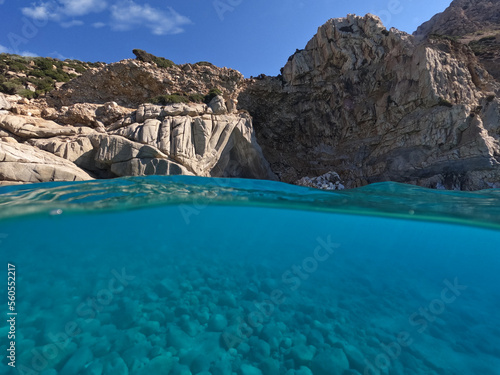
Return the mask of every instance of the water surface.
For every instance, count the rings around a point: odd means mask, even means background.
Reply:
[[[377,184],[350,191],[326,192],[267,181],[210,179],[183,177],[142,177],[79,183],[50,183],[0,189],[0,245],[5,275],[8,261],[16,266],[16,369],[9,368],[7,356],[3,356],[0,369],[1,374],[243,374],[329,375],[382,374],[500,374],[500,293],[499,289],[500,193],[497,189],[473,193],[437,191],[393,183]],[[0,323],[0,351],[8,353],[6,319]]]

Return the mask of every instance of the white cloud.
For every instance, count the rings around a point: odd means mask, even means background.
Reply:
[[[54,4],[48,2],[46,3],[41,3],[38,5],[31,4],[33,5],[30,7],[25,7],[21,9],[23,15],[38,20],[48,20],[46,19],[54,20],[59,17],[57,12],[54,9]]]
[[[21,10],[24,16],[39,20],[49,20],[61,22],[70,17],[75,17],[84,16],[91,13],[98,13],[104,11],[107,7],[107,2],[103,0],[51,0],[47,1],[42,1],[36,4],[33,4],[29,7],[23,7]]]
[[[64,28],[68,28],[76,26],[80,26],[84,25],[84,22],[80,20],[73,20],[71,21],[65,22],[61,22],[60,25]]]
[[[90,13],[98,13],[106,9],[107,5],[107,2],[102,0],[58,0],[63,5],[63,9],[64,13],[68,16],[83,16]]]
[[[27,51],[18,52],[14,51],[10,48],[0,45],[0,53],[15,54],[22,55],[20,56],[27,57],[38,57],[38,55],[34,53]]]
[[[0,45],[0,53],[15,54],[16,54],[27,57],[37,57],[38,55],[34,53],[27,51],[23,51],[21,52],[12,50],[12,49],[2,45]]]
[[[144,27],[150,29],[153,34],[157,35],[178,34],[184,31],[184,26],[192,23],[190,19],[176,12],[173,8],[169,7],[165,9],[154,8],[148,4],[138,4],[131,0],[115,0],[111,6],[108,6],[111,0],[39,0],[39,1],[21,9],[23,14],[28,17],[38,20],[48,20],[57,22],[64,28],[84,25],[83,21],[74,18],[86,16],[91,13],[100,13],[108,9],[110,18],[110,25],[113,30],[120,31],[130,30],[135,28]],[[102,22],[96,22],[91,25],[95,28],[103,28],[106,24]]]
[[[186,17],[181,15],[169,6],[166,11],[154,8],[147,4],[140,5],[131,0],[124,0],[111,6],[111,11],[112,29],[120,31],[124,31],[143,26],[149,28],[153,34],[158,35],[177,34],[184,31],[183,26],[193,23]]]

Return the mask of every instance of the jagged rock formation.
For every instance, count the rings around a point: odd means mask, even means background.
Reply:
[[[76,104],[70,107],[38,109],[38,113],[63,123],[71,123],[75,125],[61,125],[53,121],[36,117],[23,106],[13,106],[18,115],[0,115],[0,184],[70,180],[140,175],[191,175],[221,177],[240,177],[270,179],[274,177],[256,141],[250,116],[245,113],[228,113],[222,97],[215,97],[210,106],[198,104],[141,105],[136,112],[109,102],[103,105],[87,104]],[[14,163],[18,163],[21,167],[16,169]],[[36,108],[27,108],[36,113]]]
[[[454,0],[448,8],[443,12],[437,14],[428,21],[422,24],[414,33],[417,37],[437,37],[441,36],[452,37],[464,44],[469,45],[481,62],[491,75],[500,81],[500,0]]]
[[[468,49],[453,45],[450,41],[426,41],[419,43],[411,36],[394,29],[387,31],[376,16],[361,17],[350,15],[345,18],[331,20],[321,27],[305,48],[292,56],[282,71],[283,76],[276,78],[269,77],[251,82],[239,98],[239,104],[253,115],[258,139],[265,156],[282,181],[293,182],[305,176],[314,177],[335,169],[348,188],[374,182],[391,180],[431,187],[444,186],[448,188],[477,189],[500,186],[499,103],[494,91],[499,89]]]
[[[417,28],[415,35],[427,35],[435,33],[440,35],[461,36],[474,33],[481,30],[500,30],[500,1],[496,0],[454,0],[444,12],[437,14]]]
[[[136,107],[154,97],[167,94],[182,93],[206,95],[212,88],[220,88],[226,101],[236,97],[244,81],[243,75],[234,69],[220,68],[208,63],[187,64],[161,68],[153,63],[130,59],[107,65],[101,69],[93,69],[86,72],[80,77],[69,82],[57,90],[51,91],[47,99],[48,104],[55,107],[68,106],[78,103],[97,103],[101,104],[113,101],[123,106],[130,107]]]

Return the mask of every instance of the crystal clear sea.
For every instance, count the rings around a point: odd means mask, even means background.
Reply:
[[[76,183],[48,183],[0,188],[0,248],[2,272],[0,338],[0,374],[74,375],[78,374],[251,375],[435,375],[500,375],[500,189],[475,192],[441,191],[394,183],[380,183],[353,190],[323,191],[269,181],[151,176]]]

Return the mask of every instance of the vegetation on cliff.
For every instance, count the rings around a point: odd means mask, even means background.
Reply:
[[[39,97],[54,89],[58,83],[65,83],[78,76],[90,68],[102,66],[104,63],[99,63],[83,62],[69,59],[62,61],[58,59],[39,57],[25,57],[17,55],[2,53],[0,56],[0,92],[12,95],[20,95],[29,99]]]

